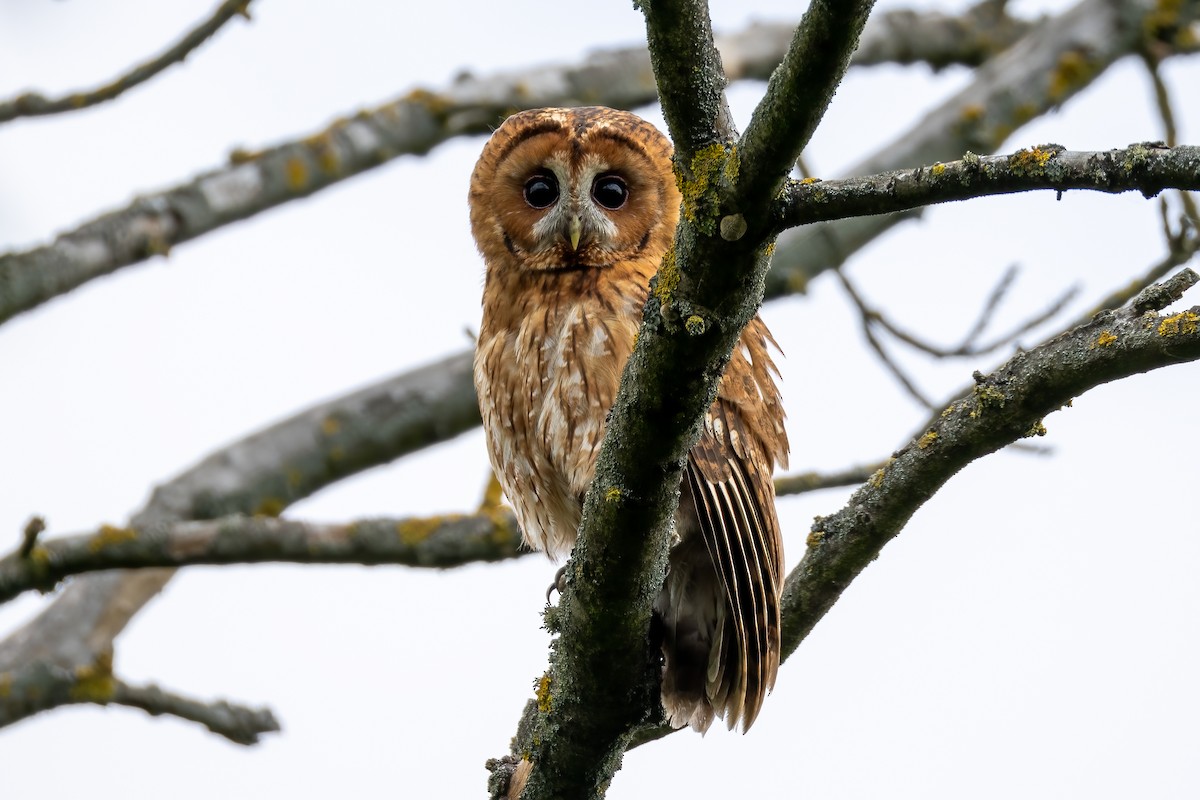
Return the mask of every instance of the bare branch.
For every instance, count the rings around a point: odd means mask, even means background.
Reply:
[[[847,3],[812,3],[805,12],[782,62],[772,75],[763,98],[757,106],[745,133],[738,144],[740,163],[736,210],[746,214],[757,214],[758,208],[746,201],[773,196],[815,131],[847,69],[860,34],[874,4],[874,0],[855,0]],[[761,225],[762,221],[748,220],[752,226]]]
[[[907,210],[939,203],[993,195],[1040,190],[1091,190],[1112,193],[1138,191],[1149,198],[1166,189],[1200,189],[1200,146],[1167,147],[1159,143],[1145,143],[1103,152],[1068,151],[1057,145],[1044,145],[1003,156],[979,156],[969,153],[961,161],[836,181],[788,181],[779,213],[780,228],[826,220]]]
[[[1030,435],[1044,435],[1043,418],[1094,386],[1154,369],[1200,359],[1200,306],[1167,316],[1154,313],[1174,301],[1200,279],[1192,270],[1184,270],[1128,308],[1098,315],[1095,319],[1027,352],[1019,353],[987,377],[979,376],[974,391],[953,404],[933,420],[928,430],[902,450],[854,494],[843,510],[814,522],[805,556],[787,579],[784,597],[784,652],[790,655],[850,583],[902,529],[914,512],[953,475],[972,461]]]
[[[367,519],[345,524],[321,524],[265,517],[236,516],[207,521],[184,521],[155,525],[143,530],[105,526],[92,533],[44,540],[26,557],[18,551],[0,560],[0,604],[27,590],[50,588],[67,576],[105,570],[271,562],[333,564],[396,565],[443,568],[514,558],[528,553],[521,548],[521,535],[511,510],[501,507],[471,515],[451,514],[425,518]]]
[[[11,725],[40,712],[71,704],[121,705],[139,708],[153,715],[170,715],[202,724],[211,731],[236,743],[247,745],[257,743],[261,734],[280,731],[279,723],[269,709],[254,709],[222,701],[204,702],[167,692],[153,685],[137,687],[130,685],[113,675],[111,654],[101,653],[93,663],[70,669],[41,662],[0,673],[0,728]]]
[[[936,70],[955,64],[978,66],[1007,48],[1039,23],[1015,19],[1007,14],[1007,4],[1001,0],[982,0],[959,16],[935,11],[916,11],[900,9],[874,14],[868,22],[852,61],[852,66],[865,66],[887,63],[909,64],[924,63]]]
[[[202,724],[212,732],[237,744],[248,745],[256,744],[264,733],[280,732],[281,728],[270,709],[265,708],[257,709],[236,705],[223,700],[206,703],[165,691],[154,685],[134,686],[118,680],[109,703],[141,709],[153,716],[167,715]]]
[[[173,64],[182,63],[188,55],[216,33],[223,25],[236,15],[249,19],[248,6],[252,0],[225,0],[211,16],[154,59],[135,67],[127,73],[106,84],[93,89],[73,92],[60,98],[50,99],[37,92],[27,92],[12,100],[0,101],[0,124],[20,117],[41,116],[77,110],[112,100],[134,87],[149,80]]]
[[[869,345],[885,368],[890,372],[900,385],[918,404],[927,409],[933,409],[932,403],[920,390],[915,383],[886,350],[875,334],[873,326],[883,319],[878,312],[869,308],[842,268],[834,271],[847,295],[858,309],[861,329]]]
[[[838,472],[827,473],[807,472],[781,476],[775,479],[775,491],[778,496],[792,495],[832,488],[857,485],[864,482],[887,462],[878,462],[871,464],[852,467]]]

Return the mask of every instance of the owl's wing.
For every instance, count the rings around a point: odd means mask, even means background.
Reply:
[[[725,593],[725,613],[719,615],[708,667],[708,697],[713,706],[731,728],[740,720],[744,730],[754,722],[767,691],[774,686],[780,655],[780,600],[783,563],[781,534],[775,510],[769,453],[763,453],[759,439],[748,430],[742,415],[748,410],[720,396],[706,415],[703,434],[689,454],[686,475],[704,541]]]

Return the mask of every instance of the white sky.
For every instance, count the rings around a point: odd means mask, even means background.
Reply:
[[[777,688],[750,734],[677,735],[629,754],[608,797],[928,798],[1194,797],[1200,788],[1198,524],[1189,501],[1196,469],[1195,366],[1181,366],[1092,392],[1046,420],[1051,457],[1005,452],[970,466],[920,511],[781,670]],[[477,327],[482,268],[467,229],[465,188],[481,139],[454,141],[424,159],[408,158],[195,242],[41,307],[0,328],[0,527],[14,547],[29,515],[45,514],[53,535],[125,520],[157,485],[216,448],[298,409],[467,346],[464,329]],[[115,666],[123,677],[197,695],[272,706],[285,729],[253,749],[233,746],[193,725],[125,709],[66,708],[0,732],[0,792],[6,800],[68,797],[189,798],[483,797],[486,759],[503,754],[547,653],[539,614],[554,565],[532,558],[441,573],[392,568],[268,567],[193,569],[176,578],[119,639]],[[98,213],[222,163],[232,148],[272,145],[418,86],[443,87],[463,68],[482,73],[563,60],[642,37],[642,20],[629,3],[540,2],[399,4],[262,1],[186,61],[142,88],[95,110],[0,125],[0,249],[29,247]],[[899,321],[941,343],[958,339],[1004,266],[1023,266],[1001,328],[1078,282],[1085,287],[1074,314],[1161,256],[1157,206],[1138,197],[1047,193],[939,208],[874,244],[853,262],[852,277]],[[831,470],[888,455],[924,417],[871,360],[841,290],[825,277],[806,296],[770,304],[763,313],[786,352],[783,383],[795,469]],[[32,86],[52,94],[96,83],[149,56],[212,10],[214,0],[127,0],[119,4],[11,0],[0,7],[0,98]],[[487,472],[479,431],[333,488],[288,510],[289,517],[328,520],[466,510],[476,504]],[[881,145],[967,79],[964,70],[859,70],[845,83],[807,156],[818,174],[831,175]],[[1127,60],[1064,109],[1019,132],[1006,149],[1050,141],[1083,150],[1162,138],[1142,68]],[[798,561],[812,516],[837,511],[848,492],[780,500],[790,563]],[[1186,143],[1200,132],[1200,62],[1168,67]],[[797,14],[799,3],[713,3],[718,28]],[[993,360],[934,365],[906,360],[938,399]],[[30,595],[0,609],[0,636],[48,602]],[[745,85],[730,93],[743,125],[761,87]],[[1026,1],[1020,13],[1065,6]]]

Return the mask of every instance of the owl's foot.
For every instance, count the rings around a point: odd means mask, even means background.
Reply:
[[[546,600],[547,604],[551,604],[551,596],[556,590],[560,596],[564,593],[566,586],[566,572],[567,566],[565,565],[558,569],[556,573],[554,582],[547,588],[546,595]]]

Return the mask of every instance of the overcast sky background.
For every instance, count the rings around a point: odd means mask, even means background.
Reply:
[[[960,798],[1193,798],[1200,787],[1199,541],[1195,510],[1196,366],[1181,366],[1093,391],[1046,420],[1051,456],[1006,451],[970,466],[921,510],[781,669],[777,687],[750,734],[682,733],[628,754],[608,797]],[[160,483],[215,449],[304,407],[464,348],[478,323],[482,268],[468,230],[465,190],[482,138],[454,140],[423,159],[408,157],[197,241],[43,306],[0,328],[0,539],[14,546],[29,515],[44,514],[54,535],[125,521]],[[118,674],[197,696],[272,706],[285,729],[252,749],[233,746],[194,725],[122,708],[70,707],[0,731],[0,792],[6,800],[50,798],[452,797],[483,797],[486,759],[503,754],[548,652],[539,614],[556,566],[539,557],[442,573],[393,568],[282,566],[190,569],[174,579],[117,641]],[[261,2],[185,62],[116,101],[87,111],[0,125],[0,249],[26,249],[111,208],[224,163],[233,147],[257,148],[303,135],[418,86],[442,88],[464,69],[482,73],[567,60],[643,38],[642,17],[626,2],[395,3]],[[944,344],[959,339],[1005,266],[1023,267],[997,330],[1045,306],[1069,285],[1084,286],[1069,319],[1163,255],[1156,205],[1139,197],[1044,193],[940,207],[869,246],[849,271],[869,297],[906,326]],[[869,356],[842,290],[826,275],[804,296],[771,303],[762,312],[785,351],[782,383],[796,470],[834,470],[887,456],[925,417]],[[214,0],[102,3],[9,0],[0,5],[0,98],[33,87],[52,94],[97,84],[155,53],[212,10]],[[293,505],[287,517],[323,520],[470,510],[488,476],[481,432],[476,431]],[[919,67],[857,69],[844,84],[806,156],[816,175],[833,176],[883,145],[968,80],[968,71]],[[1052,141],[1080,150],[1162,138],[1144,68],[1126,59],[1064,109],[1019,131],[1004,150]],[[780,500],[789,566],[799,560],[812,516],[839,510],[848,490]],[[1198,143],[1200,59],[1168,64],[1184,143]],[[995,358],[936,365],[906,357],[930,395],[942,400]],[[736,30],[752,19],[796,18],[803,3],[713,1],[717,29]],[[29,595],[0,608],[1,637],[49,600]],[[738,84],[729,95],[743,127],[762,85]],[[1027,1],[1013,6],[1023,16],[1068,5]]]

